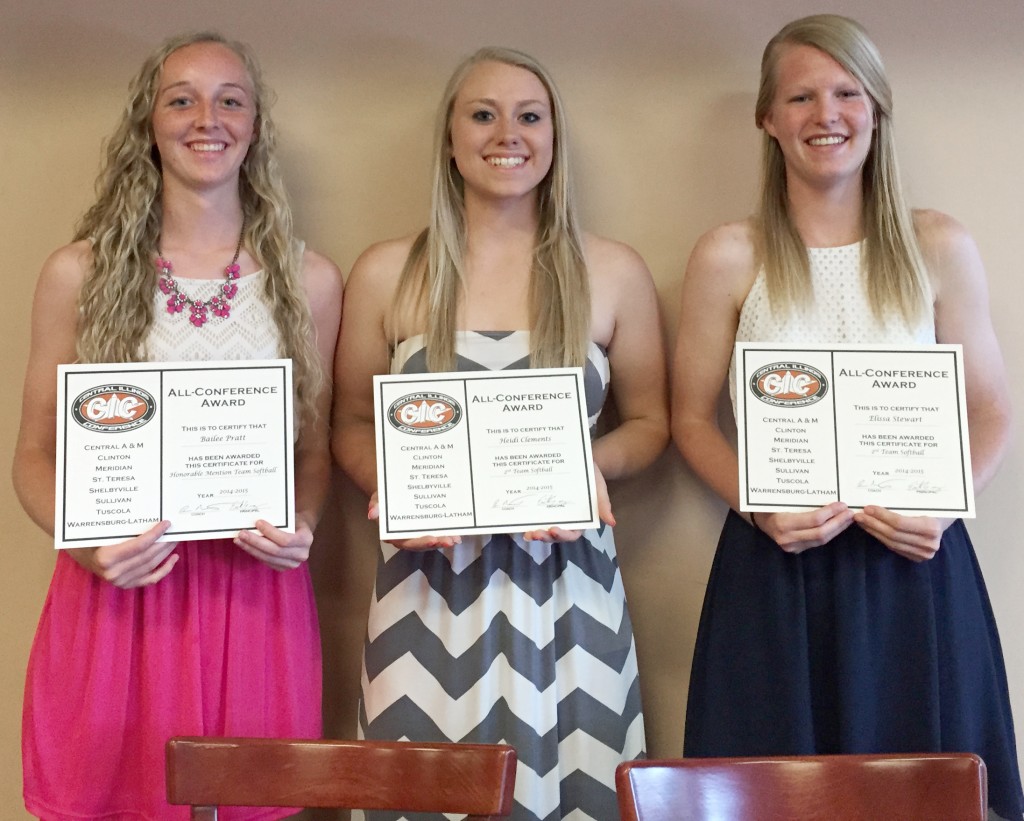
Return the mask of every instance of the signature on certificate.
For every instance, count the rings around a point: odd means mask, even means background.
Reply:
[[[891,478],[884,479],[861,479],[858,483],[858,488],[871,492],[880,492],[891,488],[894,482],[899,481]]]
[[[547,510],[567,507],[568,501],[552,493],[524,493],[496,500],[491,507],[501,510],[514,510],[524,506],[529,505]]]
[[[899,477],[879,479],[863,479],[858,482],[858,488],[871,492],[879,492],[890,489],[903,483],[906,479]],[[942,486],[934,484],[924,479],[911,481],[906,487],[908,491],[920,494],[934,494],[939,493],[943,490]]]
[[[199,516],[210,513],[223,512],[250,513],[258,513],[266,506],[262,503],[252,503],[246,500],[232,499],[234,500],[203,503],[198,503],[193,505],[187,504],[182,507],[179,512],[186,515]]]

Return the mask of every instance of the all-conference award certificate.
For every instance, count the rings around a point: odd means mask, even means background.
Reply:
[[[486,533],[518,532],[543,527],[578,529],[598,526],[597,503],[582,368],[547,369],[374,376],[374,386],[380,531],[382,539]]]
[[[118,543],[165,519],[172,524],[161,540],[196,540],[229,537],[263,519],[283,530],[294,531],[293,420],[291,360],[63,365],[58,368],[55,545],[58,549]]]
[[[876,504],[909,515],[974,517],[975,511],[964,387],[962,350],[959,345],[893,346],[841,345],[810,349],[770,343],[736,343],[736,402],[740,475],[740,509],[745,511],[770,512],[814,508],[838,500],[856,509]]]

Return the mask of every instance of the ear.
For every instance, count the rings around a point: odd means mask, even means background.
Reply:
[[[777,139],[777,132],[774,125],[773,115],[770,108],[761,121],[760,126],[770,137]]]

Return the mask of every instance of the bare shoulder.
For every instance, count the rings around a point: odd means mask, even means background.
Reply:
[[[325,256],[312,250],[307,249],[303,252],[302,263],[303,278],[308,292],[316,297],[326,299],[339,298],[343,288],[343,279],[340,269],[332,260]]]
[[[976,243],[965,227],[953,217],[939,211],[922,209],[913,211],[914,228],[936,296],[941,299],[944,293],[952,293],[964,288],[975,288],[984,282],[985,277],[983,264]]]
[[[755,232],[752,220],[722,224],[703,234],[696,243],[688,261],[683,283],[683,307],[691,306],[699,312],[703,312],[711,301],[723,305],[728,305],[738,314],[755,280],[758,268]]]
[[[915,209],[913,213],[913,222],[918,241],[923,253],[927,256],[936,255],[955,250],[965,244],[973,245],[973,240],[965,227],[950,215],[931,209]]]
[[[62,293],[73,292],[76,296],[92,264],[91,244],[86,240],[80,240],[58,248],[45,261],[41,270],[39,280],[39,288],[56,289]]]
[[[704,233],[698,240],[691,254],[689,268],[709,269],[716,273],[750,274],[754,270],[756,259],[756,248],[755,231],[752,221],[747,220],[722,224]]]
[[[600,289],[624,288],[631,289],[650,283],[650,272],[642,257],[628,245],[590,233],[583,233],[583,249],[592,282]]]
[[[354,264],[349,277],[349,284],[358,285],[368,279],[372,281],[375,288],[392,293],[397,283],[410,251],[418,235],[416,234],[395,239],[391,239],[375,243],[362,252]]]

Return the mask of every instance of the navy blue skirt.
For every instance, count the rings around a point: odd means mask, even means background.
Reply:
[[[686,719],[684,755],[693,757],[804,754],[968,751],[982,756],[988,770],[990,807],[1003,818],[1022,818],[1024,807],[1004,663],[990,603],[970,540],[961,520],[946,530],[941,548],[932,560],[916,564],[890,551],[854,524],[827,545],[788,555],[734,512],[730,512],[722,533],[710,575],[695,648]]]

